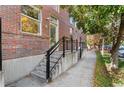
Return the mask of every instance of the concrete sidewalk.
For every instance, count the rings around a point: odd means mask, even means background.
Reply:
[[[94,71],[96,60],[96,55],[94,50],[89,51],[85,50],[84,51],[82,57],[82,59],[76,64],[72,67],[57,78],[50,83],[46,84],[46,83],[44,84],[37,79],[29,77],[26,77],[8,86],[19,87],[44,87],[42,86],[47,87],[91,87],[92,85],[92,83]]]
[[[4,87],[4,81],[3,74],[0,70],[0,87]]]
[[[96,60],[96,56],[95,51],[91,50],[91,51],[84,50],[84,53],[82,59],[78,62],[80,63],[78,63],[73,67],[64,73],[52,82],[46,85],[45,87],[92,87],[93,85],[92,83],[93,77],[95,66]]]

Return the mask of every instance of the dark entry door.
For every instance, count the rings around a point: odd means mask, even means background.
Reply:
[[[0,17],[0,71],[2,71],[2,52],[1,45],[2,47],[1,42],[1,38],[2,26],[2,21]]]

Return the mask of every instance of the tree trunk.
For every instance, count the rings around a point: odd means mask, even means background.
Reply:
[[[114,46],[116,42],[116,40],[114,36],[113,37],[112,41],[113,39],[112,44],[112,46]]]
[[[112,28],[112,36],[113,34],[112,38],[113,42],[112,40],[112,46],[114,46],[116,42],[117,34],[119,30],[119,26],[118,28],[116,24],[118,20],[119,20],[117,15],[113,15],[116,17],[114,19],[113,17]]]
[[[111,69],[114,70],[118,69],[118,50],[121,43],[122,38],[124,31],[124,13],[121,14],[121,19],[120,26],[118,34],[116,41],[116,42],[112,48],[111,56],[112,66],[111,64]]]
[[[104,55],[104,37],[102,40],[102,55]]]

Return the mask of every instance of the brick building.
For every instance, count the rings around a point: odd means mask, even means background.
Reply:
[[[2,21],[1,23],[2,27],[2,53],[3,65],[3,69],[5,72],[5,83],[8,83],[20,78],[30,72],[39,61],[42,57],[42,54],[52,46],[56,42],[61,38],[64,36],[69,37],[72,35],[74,39],[78,39],[78,41],[81,36],[83,41],[84,37],[81,33],[76,27],[74,21],[69,17],[69,13],[64,9],[61,9],[60,6],[54,5],[33,6],[27,5],[26,6],[12,5],[11,6],[7,5],[5,6],[0,6],[0,17]],[[16,71],[16,72],[13,71],[17,70]]]

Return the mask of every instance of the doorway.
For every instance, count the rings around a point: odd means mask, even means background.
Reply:
[[[58,40],[59,37],[59,35],[58,32],[59,34],[58,30],[59,32],[58,27],[58,20],[56,18],[52,17],[51,16],[50,27],[50,47],[54,45],[59,39]]]

